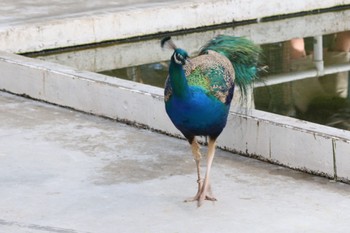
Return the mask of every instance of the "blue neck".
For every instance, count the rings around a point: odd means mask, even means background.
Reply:
[[[181,98],[185,98],[188,96],[189,90],[188,82],[187,81],[184,70],[183,71],[183,66],[176,63],[172,60],[170,64],[169,70],[170,82],[174,95],[175,95]]]

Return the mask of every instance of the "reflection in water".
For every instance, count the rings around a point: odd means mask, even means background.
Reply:
[[[342,72],[316,78],[312,78],[275,85],[267,87],[259,88],[255,89],[256,108],[275,113],[290,116],[309,121],[332,126],[338,128],[350,130],[350,113],[349,115],[350,104],[348,92],[348,72]],[[267,62],[270,68],[270,73],[279,73],[312,69],[314,67],[312,50],[313,42],[313,38],[296,38],[289,41],[268,46],[264,46]],[[350,32],[342,32],[336,34],[324,36],[323,44],[324,52],[324,60],[325,66],[336,64],[341,64],[349,62],[350,38]]]
[[[106,71],[100,72],[102,74],[125,79],[132,81],[136,81],[137,82],[146,84],[163,88],[164,86],[165,80],[168,73],[168,63],[164,62],[165,63],[159,63],[149,64],[132,67],[125,68]]]
[[[346,101],[346,103],[335,111],[332,112],[331,116],[327,118],[326,125],[346,130],[350,130],[350,101]]]
[[[350,130],[350,99],[348,93],[348,72],[343,72],[324,76],[317,78],[312,78],[275,85],[256,88],[254,92],[255,98],[255,105],[257,109],[318,123],[344,129]],[[313,57],[313,38],[297,38],[289,41],[271,44],[262,45],[264,53],[264,62],[269,66],[268,75],[292,72],[306,70],[314,68]],[[101,73],[159,87],[163,87],[167,73],[168,66],[166,62],[143,65],[101,72]],[[324,58],[325,66],[335,64],[349,62],[350,36],[350,32],[345,32],[323,36]]]

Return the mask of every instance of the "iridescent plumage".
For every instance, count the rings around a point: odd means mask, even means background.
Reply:
[[[170,63],[169,74],[165,84],[165,105],[167,113],[173,123],[187,139],[191,145],[194,158],[197,164],[198,180],[198,191],[196,195],[192,200],[197,200],[199,206],[204,199],[211,200],[216,200],[211,194],[209,182],[209,174],[215,151],[215,141],[225,127],[230,106],[234,91],[235,83],[240,89],[242,94],[246,94],[247,87],[256,79],[257,65],[257,60],[261,49],[249,40],[244,38],[221,35],[208,42],[200,51],[199,56],[190,60],[186,51],[176,47],[169,37],[162,40],[162,46],[168,42],[170,47],[174,50]],[[209,136],[207,170],[204,181],[201,180],[200,171],[200,162],[201,156],[198,144],[194,136]]]

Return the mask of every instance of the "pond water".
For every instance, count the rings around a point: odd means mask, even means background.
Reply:
[[[262,82],[256,84],[254,90],[255,108],[261,110],[293,117],[342,129],[350,130],[349,64],[350,34],[350,11],[346,10],[285,19],[274,21],[259,21],[258,23],[220,28],[204,31],[195,31],[188,33],[174,33],[173,38],[179,46],[185,49],[193,56],[204,43],[216,35],[221,34],[240,36],[245,36],[260,44],[263,50],[262,63],[268,66],[268,72],[260,74]],[[168,69],[168,60],[171,55],[171,51],[161,51],[159,44],[161,34],[158,38],[129,42],[110,43],[97,47],[82,48],[72,51],[55,51],[50,53],[29,55],[41,59],[55,62],[94,72],[156,86],[163,87]],[[325,65],[318,72],[315,66],[315,59]],[[320,42],[322,47],[317,48]]]

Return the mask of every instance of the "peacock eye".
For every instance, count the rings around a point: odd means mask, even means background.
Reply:
[[[182,55],[177,53],[175,54],[174,55],[174,59],[177,64],[183,64],[184,59]]]

